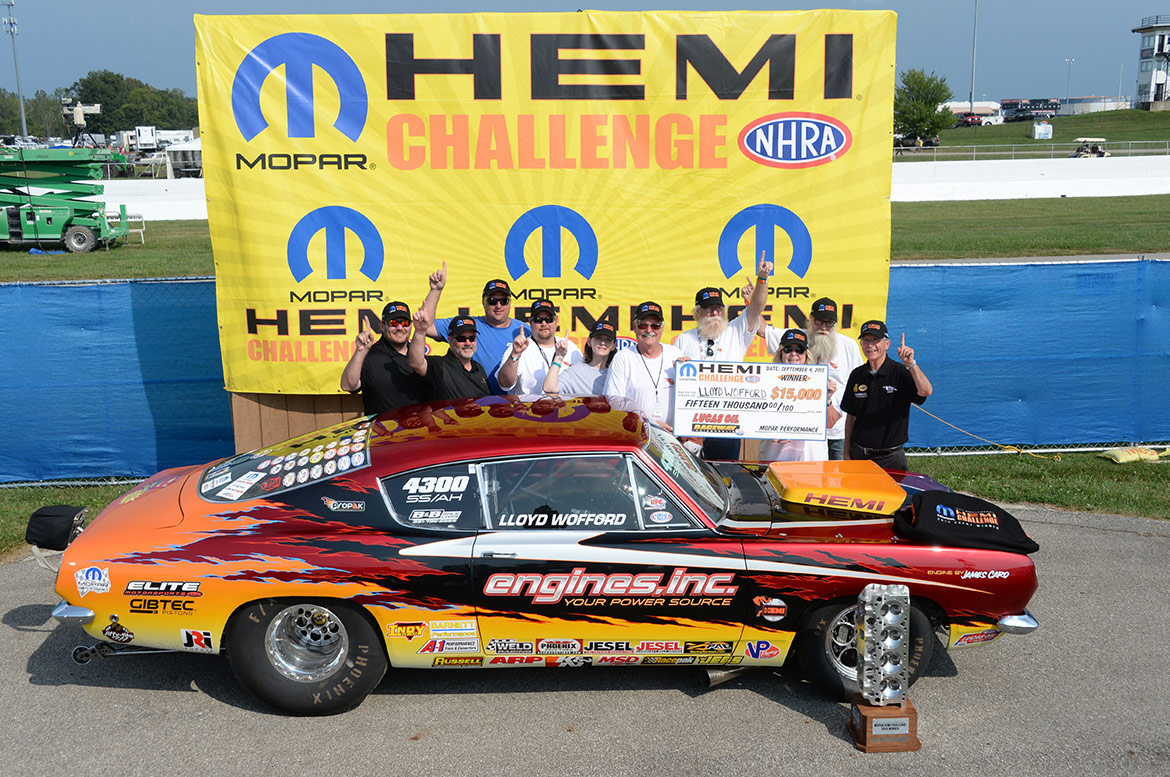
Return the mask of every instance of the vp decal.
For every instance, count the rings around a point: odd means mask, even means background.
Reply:
[[[779,168],[802,168],[818,166],[835,160],[848,150],[852,142],[852,132],[839,120],[819,114],[794,112],[765,116],[750,123],[741,131],[738,142],[741,152],[751,160],[767,166]]]
[[[247,54],[237,70],[232,84],[232,111],[237,126],[246,141],[250,141],[268,126],[260,107],[260,91],[266,79],[279,67],[284,67],[289,138],[310,138],[315,136],[313,75],[315,67],[327,74],[335,83],[340,99],[340,110],[333,127],[355,142],[363,131],[368,109],[368,98],[364,80],[354,61],[338,46],[325,38],[307,33],[285,33],[265,40]]]
[[[346,232],[351,231],[360,239],[364,252],[364,259],[360,268],[361,273],[372,281],[377,281],[384,263],[384,246],[379,233],[370,219],[354,209],[341,206],[325,206],[310,212],[297,223],[290,234],[287,247],[287,262],[294,278],[299,284],[314,271],[308,260],[308,245],[317,233],[324,230],[326,234],[326,277],[331,280],[346,278]]]

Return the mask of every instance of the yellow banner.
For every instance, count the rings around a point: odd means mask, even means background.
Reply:
[[[516,295],[514,316],[543,295],[560,305],[561,333],[580,340],[592,322],[605,316],[623,334],[631,331],[630,307],[650,298],[668,309],[666,341],[690,326],[694,295],[701,286],[722,287],[735,301],[761,253],[775,262],[768,316],[777,325],[800,323],[815,298],[830,295],[842,308],[841,330],[850,335],[866,319],[884,317],[888,283],[890,163],[896,20],[895,13],[825,10],[802,12],[687,12],[422,15],[196,16],[198,85],[208,212],[216,266],[218,315],[227,389],[240,392],[334,393],[364,317],[376,323],[385,302],[400,299],[415,307],[426,293],[428,274],[446,260],[449,274],[438,315],[482,314],[480,292],[489,278],[507,279]]]

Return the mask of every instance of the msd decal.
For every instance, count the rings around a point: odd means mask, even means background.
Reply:
[[[760,164],[772,167],[797,169],[821,165],[836,160],[852,146],[852,133],[845,124],[832,117],[811,113],[792,112],[766,116],[749,123],[739,135],[739,148],[746,157]]]

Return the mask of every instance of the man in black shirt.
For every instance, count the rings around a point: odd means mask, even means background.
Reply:
[[[914,350],[906,345],[904,333],[897,352],[902,364],[886,359],[890,342],[885,322],[871,320],[862,324],[859,336],[862,354],[868,362],[851,371],[840,406],[846,414],[844,438],[845,459],[870,459],[886,469],[906,470],[908,466],[903,446],[908,439],[908,424],[910,404],[921,405],[932,392],[932,386],[914,359]]]
[[[486,372],[483,366],[474,360],[477,344],[477,329],[475,319],[468,317],[458,317],[451,320],[448,329],[448,340],[450,347],[447,354],[440,356],[425,356],[427,330],[433,322],[433,313],[424,305],[414,315],[415,331],[408,350],[410,364],[416,374],[424,378],[429,386],[429,399],[456,399],[486,396],[491,393]]]
[[[344,368],[340,384],[342,389],[351,393],[361,391],[365,415],[376,414],[389,409],[425,401],[429,398],[426,383],[411,367],[408,356],[410,336],[411,313],[405,302],[395,301],[387,304],[382,311],[380,328],[382,337],[378,338],[373,330],[365,328],[357,335],[354,352]],[[446,280],[445,261],[443,267],[429,276],[429,292],[423,304],[433,313]]]

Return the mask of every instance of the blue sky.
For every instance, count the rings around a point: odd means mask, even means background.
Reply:
[[[346,13],[414,12],[418,4],[391,2],[341,2],[332,4],[306,0],[223,0],[99,3],[83,0],[16,0],[14,14],[20,24],[16,45],[24,94],[70,85],[91,70],[109,69],[162,88],[177,88],[195,96],[193,13],[224,14],[318,13],[325,9]],[[1117,95],[1120,79],[1122,95],[1135,94],[1139,36],[1130,31],[1146,16],[1170,13],[1170,0],[1091,2],[1084,0],[980,0],[974,99],[1016,97],[1064,97],[1067,83],[1072,96]],[[891,8],[899,13],[897,69],[922,68],[945,76],[957,99],[965,99],[970,91],[973,0],[907,0],[903,2],[829,2],[824,7],[859,9]],[[687,0],[663,3],[605,2],[430,0],[425,7],[436,13],[486,11],[515,12],[596,10],[717,9],[724,3]],[[16,85],[9,37],[0,40],[0,86],[15,92]],[[730,5],[743,10],[780,10],[816,7],[808,3],[739,1]],[[1064,59],[1075,58],[1070,70]]]

